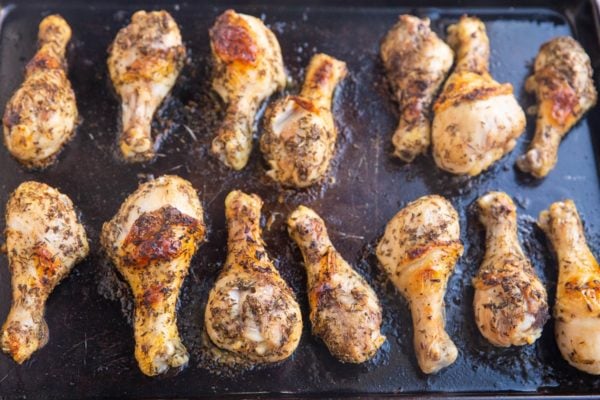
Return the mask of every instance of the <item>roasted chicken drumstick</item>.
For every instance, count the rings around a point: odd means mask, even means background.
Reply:
[[[414,327],[414,345],[419,365],[424,373],[434,373],[454,362],[458,354],[457,349],[445,330],[445,306],[444,297],[448,281],[457,260],[462,254],[463,248],[461,243],[458,216],[451,204],[442,197],[430,194],[411,203],[395,215],[386,226],[385,232],[377,247],[376,254],[384,270],[397,288],[409,303]]]
[[[528,152],[520,157],[517,163],[520,169],[531,174],[538,179],[547,175],[557,162],[557,152],[561,140],[567,133],[597,101],[597,94],[592,75],[593,73],[589,57],[579,43],[571,37],[558,37],[542,45],[534,65],[534,74],[526,80],[526,91],[535,93],[538,101],[536,130],[535,135]]]
[[[555,202],[546,210],[539,214],[538,224],[547,236],[556,254],[559,270],[556,297],[553,313],[555,320],[555,332],[556,340],[563,357],[574,367],[590,374],[600,375],[600,309],[600,267],[587,245],[580,219],[573,201]]]
[[[211,46],[214,64],[212,87],[227,104],[225,116],[212,143],[212,150],[223,163],[236,170],[240,170],[247,164],[252,147],[252,139],[256,115],[262,102],[273,93],[285,86],[286,78],[280,47],[276,37],[264,24],[260,19],[247,15],[239,14],[232,10],[228,10],[219,16],[210,31]]]
[[[240,191],[230,192],[225,201],[225,209],[228,231],[228,255],[223,269],[210,293],[205,312],[205,327],[212,342],[219,347],[232,352],[252,362],[261,363],[275,362],[283,360],[290,356],[298,345],[302,329],[302,319],[300,309],[291,290],[275,268],[267,253],[261,236],[260,221],[260,210],[263,202],[258,196],[246,194]]]
[[[13,95],[6,105],[3,121],[5,143],[10,153],[25,166],[31,168],[43,168],[53,163],[63,146],[73,137],[78,117],[75,95],[67,76],[67,66],[65,57],[66,49],[71,37],[71,29],[65,20],[57,15],[50,15],[40,22],[38,35],[38,50],[32,60],[27,64],[24,83]]]
[[[519,346],[534,343],[541,335],[544,323],[548,320],[548,307],[546,290],[538,278],[530,261],[523,252],[518,240],[516,207],[508,195],[501,192],[491,192],[478,199],[480,221],[486,227],[486,253],[478,273],[472,282],[475,288],[474,305],[476,323],[483,336],[496,346],[507,347],[512,345]]]
[[[186,53],[178,26],[169,13],[165,11],[139,11],[132,15],[131,23],[119,31],[109,50],[108,67],[113,85],[122,102],[122,130],[119,140],[119,145],[123,158],[130,162],[141,162],[151,160],[156,154],[155,144],[151,132],[151,125],[154,114],[174,85],[184,64]]]
[[[266,174],[283,185],[303,188],[320,181],[324,177],[333,156],[337,139],[337,131],[331,110],[333,94],[337,85],[347,74],[346,63],[324,54],[316,54],[310,61],[300,96],[289,96],[271,105],[265,114],[265,130],[261,138],[261,149],[271,169]]]
[[[138,189],[126,199],[113,219],[103,225],[101,237],[102,246],[120,273],[130,286],[134,297],[134,309],[135,355],[142,373],[152,376],[164,373],[171,368],[176,369],[187,365],[189,355],[179,336],[175,308],[181,286],[188,272],[191,259],[205,234],[205,226],[203,220],[203,209],[196,192],[189,182],[179,177],[167,175],[140,185]]]
[[[0,344],[4,352],[10,354],[16,362],[21,363],[25,361],[37,350],[41,348],[47,343],[49,336],[48,327],[44,319],[45,305],[47,298],[60,281],[68,275],[76,263],[85,258],[89,250],[88,240],[84,229],[78,219],[71,200],[65,195],[46,184],[30,181],[22,184],[10,195],[6,211],[6,245],[12,282],[12,305],[1,332]]]
[[[398,21],[387,34],[382,43],[380,53],[391,85],[400,108],[400,118],[398,126],[392,140],[395,148],[394,154],[405,162],[411,162],[418,155],[427,151],[430,143],[430,118],[431,108],[434,98],[452,66],[454,55],[449,46],[440,39],[429,27],[430,23],[429,18],[422,19],[409,15],[401,15]]]
[[[323,220],[312,210],[301,205],[288,218],[288,232],[302,251],[308,278],[308,293],[310,309],[310,317],[313,333],[321,338],[334,356],[344,362],[361,363],[373,357],[385,340],[380,331],[382,313],[377,296],[369,285],[342,257],[336,250],[330,240]]]
[[[434,116],[432,128],[433,153],[436,164],[442,169],[455,174],[478,175],[514,148],[517,139],[525,129],[525,114],[514,97],[512,85],[508,83],[500,84],[489,75],[489,63],[490,51],[489,42],[483,22],[476,18],[463,16],[458,23],[448,27],[448,42],[455,51],[457,59],[455,68],[445,84],[441,94],[434,104]]]

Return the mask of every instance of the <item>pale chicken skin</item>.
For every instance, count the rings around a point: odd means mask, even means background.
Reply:
[[[302,318],[299,306],[291,289],[281,277],[267,254],[261,234],[260,220],[262,201],[257,195],[249,195],[239,191],[231,191],[225,201],[225,209],[228,232],[227,250],[228,254],[222,270],[214,286],[210,292],[205,312],[205,327],[212,342],[220,348],[231,352],[253,363],[269,363],[281,361],[289,357],[295,350],[300,340],[302,329]]]
[[[205,227],[202,206],[195,190],[189,182],[179,177],[166,175],[144,183],[126,199],[115,216],[103,225],[101,239],[102,246],[121,275],[130,286],[134,299],[134,315],[135,357],[142,372],[150,377],[172,370],[176,371],[188,365],[189,355],[180,338],[177,326],[176,305],[181,286],[188,273],[191,259],[205,236]]]
[[[430,20],[426,18],[422,19],[409,15],[400,15],[398,21],[386,35],[381,45],[380,52],[386,71],[388,79],[399,106],[400,114],[400,119],[392,140],[394,147],[394,155],[406,162],[412,162],[418,155],[426,152],[431,142],[431,125],[430,121],[431,109],[434,98],[445,79],[454,61],[454,55],[452,49],[437,36],[430,28]]]
[[[558,279],[556,297],[553,313],[555,320],[555,334],[557,343],[563,358],[576,368],[589,374],[600,375],[600,309],[600,267],[587,245],[582,224],[573,201],[554,202],[548,209],[540,213],[538,224],[545,233],[554,250],[558,263]]]
[[[334,154],[338,134],[332,112],[333,94],[338,84],[347,74],[346,63],[325,54],[316,54],[312,58],[308,67],[304,84],[300,96],[288,96],[272,104],[265,114],[264,132],[261,137],[260,143],[261,149],[270,168],[267,172],[268,176],[285,186],[304,188],[312,185],[322,180],[326,174]]]
[[[522,171],[531,173],[534,177],[539,178],[545,177],[554,167],[557,161],[559,145],[562,139],[569,131],[597,101],[597,93],[593,79],[593,72],[590,59],[578,42],[570,37],[557,37],[542,45],[535,61],[533,75],[527,79],[525,89],[531,93],[535,93],[538,102],[537,111],[536,131],[529,150],[518,159],[517,165]]]
[[[530,261],[523,252],[518,239],[516,206],[508,195],[502,192],[491,192],[478,199],[479,219],[486,229],[486,254],[477,274],[473,281],[475,292],[473,303],[476,323],[483,336],[493,345],[502,347],[527,345],[533,343],[541,336],[544,324],[549,318],[548,314],[547,291],[537,276]]]
[[[43,169],[53,163],[64,146],[74,136],[78,118],[78,113],[74,91],[67,76],[66,49],[71,37],[71,29],[65,20],[59,15],[50,15],[40,22],[38,36],[38,51],[26,67],[24,82],[7,103],[3,118],[4,142],[10,153],[27,168]]]
[[[512,150],[525,128],[526,123],[525,114],[515,98],[511,83],[497,83],[489,73],[489,63],[490,51],[489,42],[483,22],[475,17],[462,16],[457,24],[451,25],[448,29],[448,41],[457,56],[456,67],[446,82],[442,91],[434,105],[434,117],[432,125],[433,157],[438,167],[453,174],[476,176]]]
[[[242,170],[247,164],[252,148],[255,121],[260,104],[275,92],[285,87],[286,77],[280,46],[273,32],[258,18],[243,14],[239,14],[232,10],[228,10],[219,16],[210,31],[211,48],[214,66],[212,85],[213,89],[227,105],[224,118],[212,143],[212,151],[225,165],[236,170]]]
[[[89,249],[86,233],[76,214],[73,204],[68,196],[45,184],[32,181],[28,181],[20,185],[10,196],[6,210],[6,246],[11,276],[12,302],[9,313],[0,333],[0,344],[3,351],[8,354],[19,364],[29,359],[34,352],[46,345],[49,338],[48,326],[44,318],[46,301],[53,290],[70,272],[76,264],[87,256]]]
[[[165,11],[139,11],[132,15],[130,24],[119,31],[109,49],[108,68],[114,88],[121,100],[122,129],[118,141],[121,154],[126,162],[143,162],[151,160],[155,157],[159,143],[154,140],[151,131],[152,119],[157,109],[173,88],[184,64],[186,53],[178,26],[170,14]]]
[[[362,363],[373,357],[386,339],[380,332],[382,320],[382,311],[376,294],[363,277],[350,266],[335,249],[328,235],[324,221],[312,209],[300,205],[288,218],[288,232],[301,250],[307,274],[310,315],[313,334],[321,338],[332,354],[343,362]]]
[[[383,236],[377,245],[376,254],[382,267],[396,287],[408,302],[411,310],[414,329],[414,346],[419,366],[424,373],[430,374],[448,366],[456,360],[458,353],[457,348],[445,330],[445,305],[444,298],[448,281],[456,262],[463,252],[463,246],[460,240],[460,230],[458,216],[451,204],[441,196],[429,195],[421,198],[409,204],[392,218],[387,225]]]

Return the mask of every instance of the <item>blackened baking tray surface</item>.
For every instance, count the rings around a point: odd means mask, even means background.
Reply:
[[[411,166],[392,158],[390,139],[397,120],[396,106],[389,95],[378,54],[379,41],[401,12],[431,17],[434,29],[444,37],[445,27],[467,11],[485,20],[491,43],[491,72],[498,81],[512,83],[520,103],[525,109],[535,101],[524,93],[523,84],[540,45],[554,36],[571,34],[581,41],[598,69],[600,57],[591,4],[585,1],[556,3],[556,8],[508,8],[509,2],[497,2],[496,8],[480,7],[478,2],[461,1],[461,8],[423,7],[423,3],[400,8],[392,2],[368,2],[347,4],[291,3],[286,6],[208,3],[118,3],[92,1],[6,4],[2,10],[0,45],[0,104],[1,108],[22,81],[24,67],[35,51],[37,24],[48,13],[60,12],[74,28],[69,55],[70,74],[82,119],[76,136],[54,166],[43,172],[27,172],[0,146],[0,203],[3,209],[9,193],[25,180],[36,179],[55,186],[70,196],[80,211],[91,240],[92,252],[53,293],[48,302],[47,319],[50,330],[50,343],[20,367],[5,355],[0,355],[0,395],[9,397],[64,398],[123,396],[140,397],[192,397],[216,394],[261,394],[324,395],[465,393],[488,395],[503,393],[591,394],[598,391],[600,380],[574,370],[560,357],[553,335],[553,322],[549,322],[536,345],[514,349],[493,348],[479,335],[473,319],[471,280],[483,256],[483,231],[471,206],[476,197],[490,190],[504,190],[514,197],[518,205],[520,234],[523,246],[548,288],[553,303],[557,273],[554,260],[533,218],[555,200],[574,198],[581,213],[592,250],[600,256],[600,192],[597,154],[600,111],[596,108],[562,141],[557,168],[545,179],[537,182],[518,172],[513,165],[532,137],[535,120],[529,116],[527,129],[514,151],[480,176],[472,179],[458,178],[437,170],[430,156],[421,157]],[[312,53],[323,51],[348,62],[350,73],[338,92],[334,108],[340,134],[336,158],[328,184],[306,191],[281,191],[264,176],[265,167],[256,146],[248,166],[241,172],[230,172],[208,153],[210,142],[222,111],[217,98],[211,94],[208,29],[216,16],[230,5],[264,19],[278,37],[292,81],[289,91],[297,91]],[[208,241],[198,251],[183,289],[178,313],[181,336],[191,355],[190,366],[175,377],[153,379],[142,376],[134,359],[132,330],[124,314],[129,304],[122,302],[99,249],[99,229],[140,181],[169,172],[189,179],[200,192],[210,227]],[[234,187],[259,194],[264,198],[264,233],[269,252],[303,306],[305,328],[300,345],[292,358],[278,365],[228,376],[207,368],[202,356],[203,313],[208,293],[226,256],[223,200]],[[426,376],[419,371],[412,346],[412,326],[408,308],[379,269],[372,251],[388,220],[406,203],[430,192],[448,196],[460,213],[465,252],[449,282],[447,301],[447,328],[460,350],[457,362],[436,375]],[[300,203],[310,204],[325,218],[335,246],[374,286],[383,304],[387,341],[374,361],[359,366],[339,364],[310,333],[304,273],[300,255],[287,236],[284,223],[288,212]],[[179,23],[190,57],[172,95],[154,121],[154,133],[169,132],[156,162],[145,165],[125,165],[115,158],[115,139],[119,124],[119,104],[110,87],[105,66],[107,46],[134,11],[143,7],[168,9]],[[0,258],[0,318],[6,318],[10,302],[10,282],[5,255]]]

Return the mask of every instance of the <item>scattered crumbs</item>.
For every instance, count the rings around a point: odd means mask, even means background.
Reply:
[[[197,142],[197,138],[195,134],[191,128],[185,124],[183,124],[184,129],[185,129],[195,142],[196,140]]]
[[[280,212],[272,212],[269,216],[268,218],[265,226],[267,231],[270,231],[273,224],[277,219],[278,217],[284,215]]]

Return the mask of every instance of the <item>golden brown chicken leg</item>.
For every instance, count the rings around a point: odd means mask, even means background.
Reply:
[[[397,288],[409,303],[414,327],[414,345],[419,365],[424,373],[434,373],[454,362],[458,353],[456,347],[445,330],[445,308],[444,297],[448,281],[457,260],[462,254],[463,247],[460,241],[460,230],[458,216],[451,204],[443,197],[432,195],[423,197],[411,203],[397,213],[387,225],[384,234],[377,247],[376,254],[384,270]]]
[[[186,53],[178,26],[169,13],[165,11],[139,11],[132,15],[131,23],[119,31],[109,50],[108,68],[114,87],[122,102],[122,130],[119,140],[119,145],[123,158],[130,162],[141,162],[151,160],[155,155],[156,148],[151,132],[151,123],[155,112],[173,87],[184,63]]]
[[[448,28],[448,42],[455,51],[457,58],[456,67],[448,79],[439,97],[434,104],[434,118],[432,126],[433,153],[436,164],[442,169],[455,174],[478,175],[514,148],[517,139],[525,129],[525,114],[514,97],[512,85],[508,83],[500,84],[489,75],[489,42],[483,22],[477,18],[462,16],[458,23]]]
[[[592,75],[592,69],[590,59],[578,42],[570,37],[558,37],[542,45],[534,65],[534,73],[526,82],[526,91],[535,93],[538,101],[537,119],[535,136],[527,153],[520,157],[516,165],[525,172],[530,172],[535,178],[541,178],[547,175],[557,162],[557,152],[561,140],[568,132],[597,101],[597,94]]]
[[[264,24],[260,19],[247,15],[239,14],[232,10],[228,10],[219,16],[210,31],[211,46],[214,64],[213,88],[227,105],[225,117],[212,143],[212,150],[223,163],[236,170],[242,169],[247,163],[251,152],[253,131],[257,112],[261,103],[272,94],[285,86],[286,78],[280,47],[276,37]]]
[[[312,210],[301,205],[288,218],[288,232],[302,251],[308,279],[308,293],[310,309],[310,317],[313,333],[321,338],[334,356],[344,362],[361,363],[373,357],[385,340],[380,331],[382,319],[382,311],[376,294],[368,284],[341,256],[335,249],[329,238],[324,221]]]
[[[556,340],[563,357],[574,367],[591,374],[600,375],[600,309],[600,267],[587,245],[582,225],[573,201],[554,202],[547,210],[540,213],[538,224],[546,234],[556,254],[559,270],[556,297],[553,313],[555,320],[555,332]]]
[[[347,74],[346,63],[324,54],[315,54],[309,64],[303,88],[299,96],[289,96],[271,105],[265,114],[265,130],[261,138],[261,149],[271,169],[266,174],[285,186],[306,187],[319,181],[324,177],[333,156],[337,139],[337,131],[331,110],[333,94],[337,85]]]
[[[496,346],[507,347],[513,345],[519,346],[534,343],[541,335],[543,326],[548,319],[548,307],[546,290],[538,278],[530,261],[523,252],[518,240],[516,207],[508,195],[501,192],[491,192],[479,198],[480,221],[486,228],[486,253],[478,273],[472,282],[475,288],[474,307],[476,323],[483,336]]]
[[[43,168],[53,163],[63,146],[74,136],[78,115],[74,92],[67,77],[67,68],[65,56],[66,48],[71,36],[71,29],[65,20],[59,15],[50,15],[40,22],[38,36],[38,51],[31,61],[27,64],[24,82],[7,103],[3,119],[5,144],[12,155],[28,168]]]
[[[380,53],[391,85],[400,108],[400,120],[392,139],[395,148],[394,155],[406,162],[412,162],[417,155],[427,152],[430,142],[430,109],[435,96],[446,77],[453,63],[454,55],[449,46],[440,39],[429,27],[430,23],[429,18],[422,19],[409,15],[401,15],[398,21],[385,37],[381,45]]]
[[[1,331],[0,342],[3,351],[11,355],[16,362],[21,363],[28,359],[35,351],[41,348],[47,343],[49,336],[48,327],[44,318],[46,300],[58,283],[69,274],[75,264],[87,256],[89,249],[86,233],[78,219],[71,201],[68,197],[55,189],[42,183],[30,181],[22,184],[10,195],[6,211],[6,245],[12,281],[12,306]]]
[[[219,347],[237,354],[253,362],[261,363],[276,362],[286,359],[295,351],[300,339],[302,328],[302,319],[300,309],[291,290],[275,268],[268,256],[261,236],[260,221],[260,211],[263,201],[256,195],[249,195],[239,191],[230,192],[225,201],[225,208],[228,230],[228,255],[223,269],[210,293],[205,313],[205,327],[212,342]]]
[[[128,283],[134,295],[134,308],[135,355],[142,373],[152,376],[167,372],[171,368],[181,368],[187,364],[189,356],[179,336],[175,308],[181,286],[188,272],[191,259],[205,234],[202,207],[196,192],[189,182],[176,176],[166,176],[141,184],[137,190],[126,199],[113,219],[102,226],[101,244],[120,273]]]

